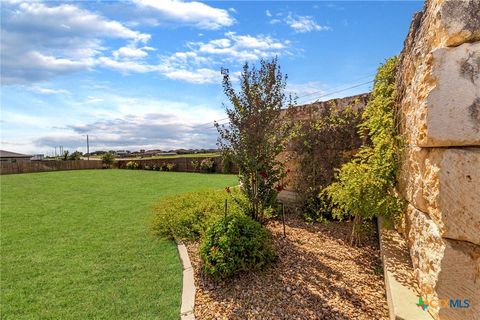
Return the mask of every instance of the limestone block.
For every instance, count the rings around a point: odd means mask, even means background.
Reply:
[[[414,272],[418,282],[422,296],[430,301],[435,301],[429,308],[429,312],[437,319],[480,319],[480,246],[464,242],[442,238],[436,223],[424,213],[409,205],[406,211],[407,239],[409,244]],[[452,299],[468,299],[471,307],[458,309],[442,305],[440,300],[449,300]]]
[[[406,150],[405,157],[402,162],[399,179],[399,189],[402,195],[416,208],[428,214],[436,224],[442,237],[458,240],[468,241],[475,244],[480,245],[480,148],[410,148]]]
[[[425,62],[411,80],[411,84],[405,93],[400,104],[400,108],[403,125],[401,130],[410,144],[422,147],[469,146],[480,146],[480,42],[463,44],[457,47],[436,49],[427,57]]]
[[[425,160],[430,151],[428,148],[412,147],[408,147],[403,154],[403,158],[400,163],[400,171],[398,185],[400,194],[410,203],[412,204],[417,208],[425,212],[427,211],[427,205],[423,193],[423,175],[425,171]]]
[[[400,127],[410,144],[421,146],[448,146],[479,145],[480,135],[478,128],[480,109],[478,70],[480,64],[478,43],[474,43],[480,40],[480,1],[474,0],[451,1],[447,0],[430,0],[425,2],[424,12],[416,14],[413,20],[401,54],[397,86]],[[434,88],[438,91],[429,100],[437,103],[433,105],[435,113],[430,112],[431,105],[428,100],[431,92]]]
[[[426,116],[422,117],[426,122],[425,131],[420,131],[417,140],[417,146],[453,146],[480,145],[480,42],[463,44],[459,47],[438,49],[433,52],[433,61],[434,65],[432,70],[436,85],[426,98]]]
[[[443,0],[439,1],[430,1],[434,3],[438,3],[438,12],[435,16],[435,6],[432,6],[432,21],[438,21],[438,32],[432,37],[439,39],[441,45],[448,46],[456,46],[463,43],[476,41],[480,40],[480,1],[476,0],[464,0],[458,1]]]

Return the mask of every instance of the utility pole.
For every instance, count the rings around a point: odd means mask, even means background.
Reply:
[[[89,138],[88,134],[86,135],[87,139],[87,152],[88,156],[87,154],[87,160],[89,160],[89,155],[90,157],[89,150]]]

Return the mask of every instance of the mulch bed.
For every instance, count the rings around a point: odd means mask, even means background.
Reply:
[[[283,229],[281,221],[270,221],[266,226],[273,233],[274,246],[279,257],[278,261],[262,271],[243,273],[225,281],[215,281],[201,274],[197,242],[186,245],[195,271],[196,298],[195,303],[195,315],[197,319],[373,319],[388,319],[388,310],[383,281],[383,273],[379,256],[378,236],[372,223],[372,230],[359,248],[352,247],[346,242],[352,226],[346,222],[333,222],[326,224],[320,223],[309,225],[295,215],[288,215],[286,223],[287,238],[283,238]]]

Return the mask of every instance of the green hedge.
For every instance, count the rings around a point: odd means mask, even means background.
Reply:
[[[200,247],[200,256],[202,263],[202,270],[207,274],[216,278],[227,278],[240,271],[257,270],[262,268],[276,259],[276,255],[273,250],[270,244],[271,235],[261,224],[244,215],[233,215],[219,221],[210,227],[203,238]]]
[[[228,214],[239,214],[241,211],[239,207],[230,197],[225,190],[210,190],[191,193],[165,198],[154,206],[153,230],[156,235],[164,236],[172,239],[175,238],[181,240],[197,240],[205,233],[206,229],[219,219],[224,216],[224,211],[225,199],[228,199]],[[239,191],[233,188],[231,192],[237,199],[242,197]]]

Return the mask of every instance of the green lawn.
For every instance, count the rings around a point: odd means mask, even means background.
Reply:
[[[151,204],[165,196],[209,188],[220,188],[236,184],[236,176],[146,171],[118,170],[83,170],[1,176],[1,319],[178,319],[181,293],[181,267],[175,245],[170,241],[153,237],[150,233]]]

